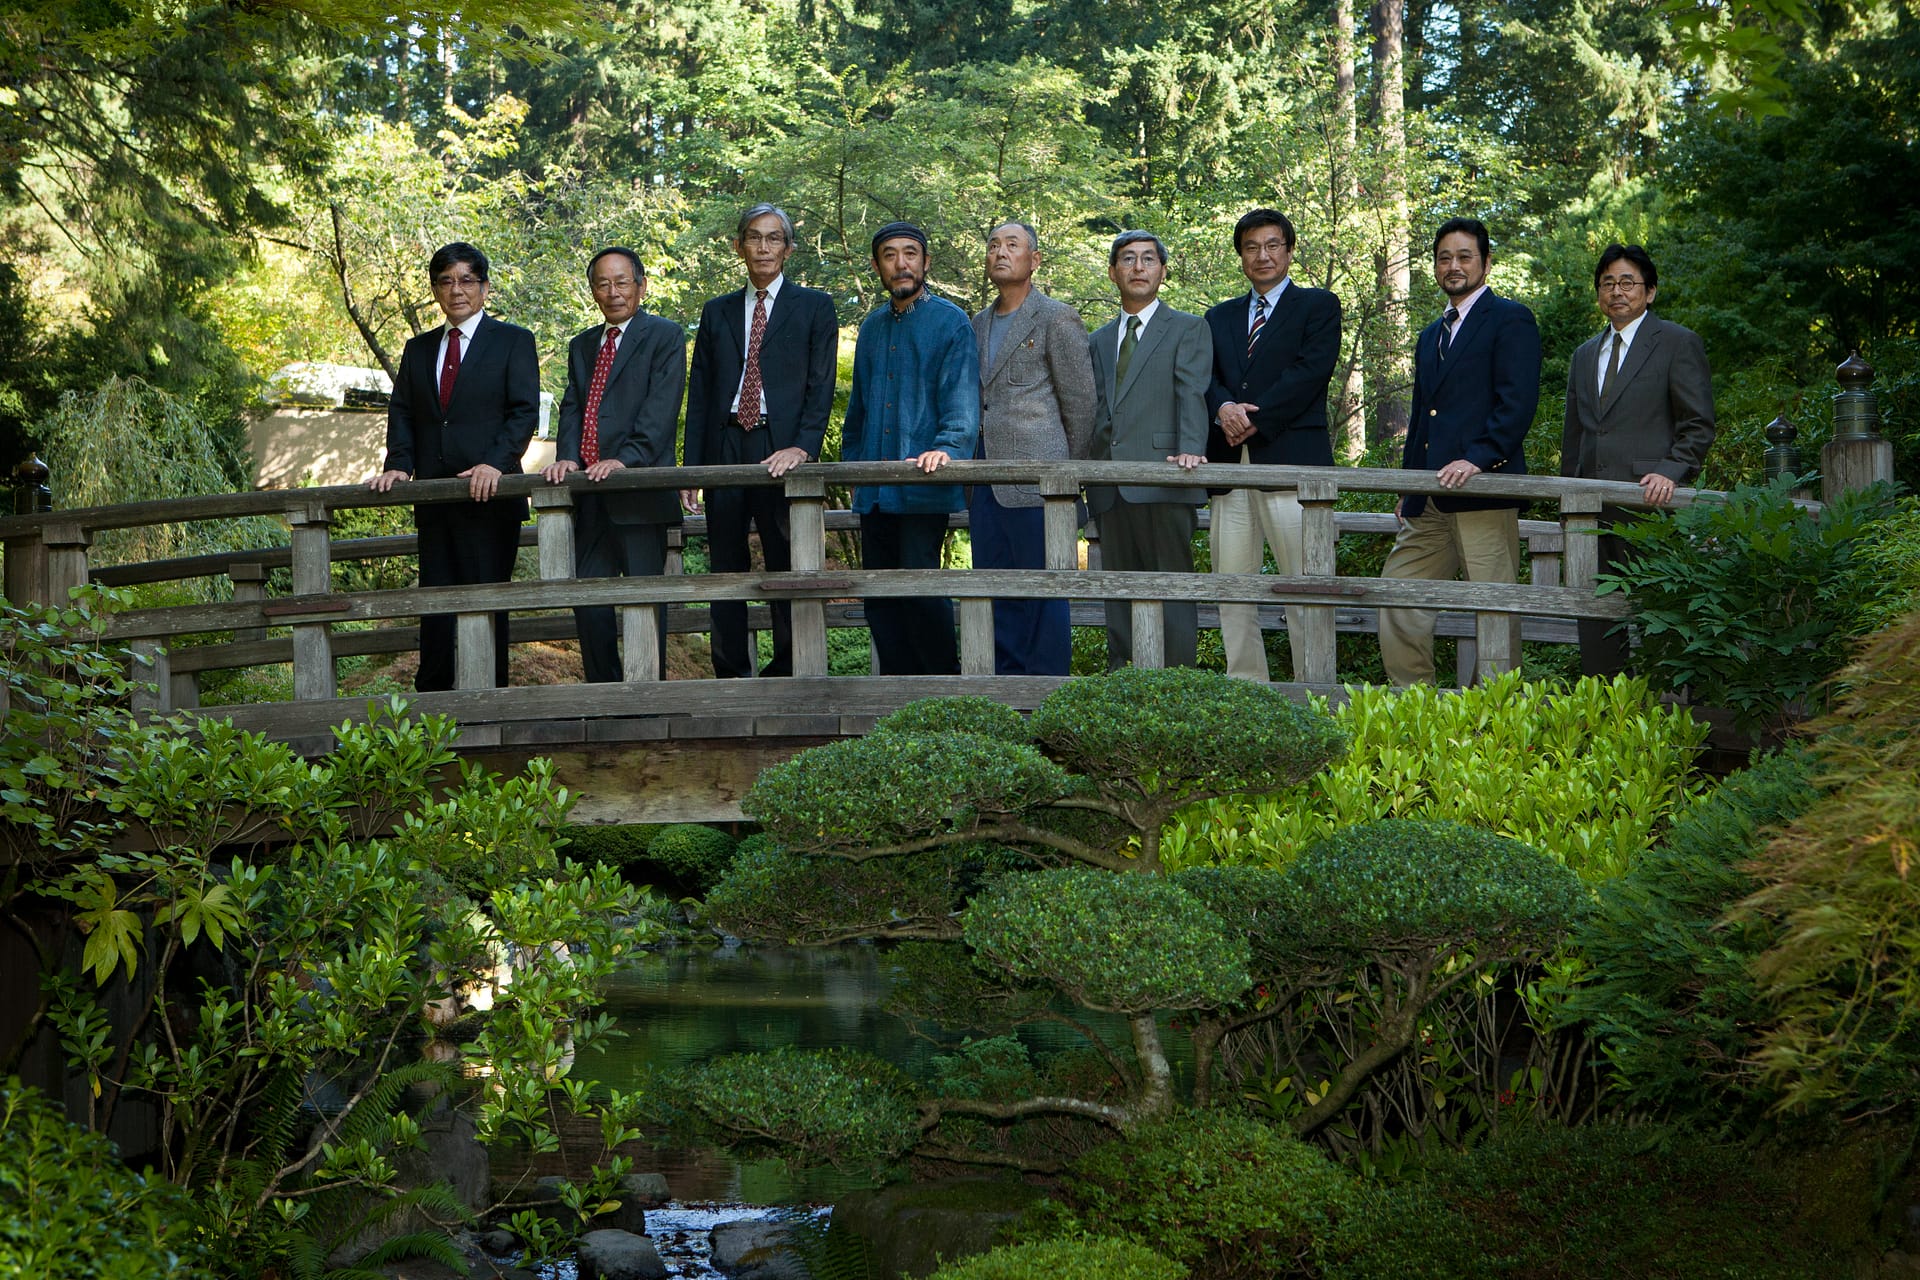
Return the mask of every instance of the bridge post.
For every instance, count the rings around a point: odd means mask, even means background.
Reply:
[[[1338,497],[1338,481],[1330,477],[1316,477],[1301,482],[1297,495],[1302,514],[1302,574],[1315,577],[1337,577],[1337,531],[1334,508]],[[1305,682],[1317,684],[1337,683],[1336,619],[1333,605],[1288,606],[1289,643],[1295,655],[1297,668]]]
[[[7,600],[20,606],[52,603],[48,582],[47,547],[38,534],[22,534],[8,537],[4,545],[4,595]]]
[[[530,500],[535,514],[539,577],[543,580],[565,580],[575,577],[576,563],[572,510],[574,505],[571,491],[563,486],[536,488]]]
[[[89,582],[88,554],[92,533],[75,521],[48,522],[41,528],[40,541],[46,557],[44,602],[65,608],[73,591]]]
[[[1048,570],[1076,570],[1079,566],[1078,546],[1080,485],[1076,478],[1043,475],[1038,485],[1043,502],[1045,565]]]
[[[1139,668],[1157,669],[1165,667],[1164,601],[1156,600],[1135,600],[1130,601],[1132,665]]]
[[[1860,490],[1893,477],[1893,444],[1880,434],[1877,398],[1871,387],[1877,373],[1855,352],[1835,370],[1841,390],[1832,397],[1834,408],[1834,436],[1822,450],[1822,502],[1832,502],[1844,493]]]
[[[825,528],[825,477],[803,467],[785,477],[785,493],[789,503],[789,534],[791,549],[791,567],[794,572],[817,572],[824,567]],[[806,599],[791,601],[792,669],[794,676],[823,676],[827,674],[827,651],[824,600]]]
[[[234,602],[259,602],[265,600],[268,571],[261,562],[248,561],[229,563],[228,575],[231,586],[231,597]],[[267,639],[266,627],[235,628],[233,635],[234,642],[249,642]]]
[[[291,528],[292,591],[294,596],[317,596],[331,593],[330,513],[322,502],[302,502],[289,508],[288,517]],[[294,691],[296,700],[324,700],[336,697],[337,685],[331,645],[330,623],[323,622],[293,624]]]
[[[1596,587],[1599,568],[1599,515],[1602,505],[1600,496],[1590,493],[1570,493],[1562,496],[1559,503],[1563,536],[1562,573],[1565,586],[1591,591]]]

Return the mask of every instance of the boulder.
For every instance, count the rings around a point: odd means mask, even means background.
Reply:
[[[645,1236],[618,1229],[598,1229],[587,1233],[580,1239],[577,1251],[579,1280],[662,1280],[668,1273],[665,1265],[652,1241]]]
[[[734,1280],[812,1280],[809,1271],[794,1247],[794,1234],[788,1223],[754,1218],[734,1220],[714,1225],[710,1234],[712,1267]]]
[[[849,1193],[834,1204],[827,1240],[827,1253],[838,1257],[840,1249],[861,1249],[876,1280],[920,1280],[942,1265],[988,1250],[1008,1240],[1010,1230],[1042,1192],[1018,1182],[982,1179],[948,1179],[935,1181],[901,1183],[877,1190]]]
[[[393,1153],[396,1187],[407,1190],[445,1183],[464,1207],[477,1214],[486,1207],[491,1184],[490,1159],[486,1149],[478,1140],[474,1121],[464,1113],[443,1106],[420,1121],[421,1145]],[[412,1208],[383,1219],[332,1251],[326,1262],[331,1269],[352,1266],[386,1241],[405,1234],[444,1229],[449,1225]]]

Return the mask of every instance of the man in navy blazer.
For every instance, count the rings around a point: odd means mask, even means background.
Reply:
[[[794,246],[793,224],[783,209],[760,203],[741,214],[732,246],[746,266],[750,286],[709,300],[703,308],[693,348],[684,445],[685,465],[755,464],[777,478],[819,455],[830,415],[837,370],[837,322],[830,296],[785,280],[782,269]],[[705,493],[711,571],[746,572],[751,568],[749,529],[758,530],[767,571],[782,572],[791,568],[788,504],[780,486],[722,487]],[[754,676],[755,655],[748,652],[746,604],[735,601],[712,604],[711,654],[716,677]],[[773,652],[761,676],[791,675],[791,610],[786,601],[772,604]],[[743,406],[751,356],[757,356],[758,407]]]
[[[512,575],[527,499],[496,497],[500,476],[522,472],[521,459],[538,423],[540,386],[536,346],[531,332],[487,317],[484,308],[490,292],[488,259],[475,247],[460,241],[438,249],[428,264],[429,283],[447,324],[407,341],[390,397],[384,468],[369,484],[382,493],[403,479],[468,478],[470,502],[415,506],[419,546],[419,584],[424,587],[508,581]],[[455,624],[451,615],[432,615],[420,619],[421,654],[415,689],[424,692],[454,688]],[[508,614],[495,613],[495,686],[508,684]]]
[[[677,323],[639,311],[648,289],[644,266],[632,249],[613,247],[600,250],[588,263],[588,282],[605,322],[576,335],[569,344],[567,384],[560,409],[555,461],[542,474],[555,485],[579,470],[595,485],[624,468],[674,466],[676,430],[686,371],[685,338]],[[575,494],[576,578],[663,574],[665,566],[667,526],[681,522],[679,495],[674,489]],[[621,682],[623,674],[612,607],[598,606],[574,609],[584,671],[589,682]],[[659,658],[664,678],[665,608],[660,607]]]
[[[1424,330],[1417,341],[1411,415],[1401,466],[1409,470],[1434,470],[1442,487],[1459,491],[1478,473],[1525,475],[1524,441],[1538,405],[1542,347],[1536,322],[1527,307],[1492,293],[1485,283],[1491,260],[1488,230],[1477,219],[1453,218],[1441,224],[1434,238],[1434,277],[1450,303],[1442,317]],[[1470,582],[1514,582],[1518,571],[1518,499],[1407,496],[1399,502],[1400,529],[1382,572],[1382,577],[1447,580],[1462,572]],[[1434,681],[1433,610],[1381,609],[1379,615],[1380,642],[1387,676],[1397,686]],[[1518,658],[1518,617],[1513,618],[1512,654]],[[1493,673],[1492,663],[1482,660],[1480,678]]]
[[[1289,274],[1296,242],[1295,228],[1281,211],[1256,207],[1237,221],[1233,245],[1251,289],[1211,308],[1205,315],[1213,340],[1213,378],[1206,397],[1210,420],[1206,457],[1211,463],[1317,466],[1333,466],[1326,397],[1341,343],[1341,307],[1333,292],[1292,283]],[[1271,546],[1279,573],[1293,575],[1303,572],[1301,511],[1295,492],[1237,489],[1212,492],[1210,546],[1213,572],[1257,575],[1264,562],[1263,544]],[[1255,605],[1220,605],[1220,631],[1230,676],[1266,683],[1270,677]],[[1300,651],[1293,651],[1295,680],[1300,679]]]

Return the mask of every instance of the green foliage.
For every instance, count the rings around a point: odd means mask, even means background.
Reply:
[[[737,842],[734,837],[716,828],[699,824],[670,824],[652,837],[647,846],[647,858],[682,881],[704,889],[713,885],[724,875],[734,856]]]
[[[973,902],[964,918],[964,937],[982,962],[1022,982],[1052,984],[1082,1006],[1132,1015],[1159,1009],[1182,1009],[1228,1002],[1247,986],[1248,945],[1198,899],[1161,877],[1073,868],[1004,877]]]
[[[1187,1280],[1189,1269],[1143,1245],[1124,1240],[1089,1236],[999,1246],[987,1253],[941,1267],[930,1280],[1029,1280],[1043,1276],[1055,1280]]]
[[[566,840],[564,856],[572,861],[595,862],[621,869],[633,867],[646,861],[650,843],[662,829],[656,825],[567,825],[556,834]]]
[[[1397,816],[1447,820],[1505,835],[1540,849],[1593,883],[1619,875],[1644,851],[1697,785],[1690,766],[1708,731],[1682,708],[1664,706],[1649,696],[1644,681],[1582,679],[1570,686],[1529,682],[1511,672],[1470,689],[1444,693],[1427,686],[1399,689],[1351,687],[1347,703],[1331,712],[1334,726],[1351,741],[1347,753],[1307,783],[1271,799],[1215,801],[1180,812],[1162,842],[1162,857],[1174,868],[1208,862],[1287,866],[1301,849],[1343,827]]]
[[[1796,704],[1818,705],[1822,686],[1844,663],[1849,641],[1860,634],[1891,586],[1859,551],[1873,540],[1875,527],[1892,512],[1892,495],[1884,485],[1844,495],[1814,517],[1791,504],[1787,477],[1768,486],[1736,488],[1724,501],[1705,501],[1638,521],[1619,530],[1635,555],[1613,574],[1603,576],[1601,591],[1625,589],[1644,636],[1639,659],[1657,688],[1688,688],[1696,701],[1733,710],[1741,727],[1756,730],[1776,723]]]
[[[1345,828],[1310,848],[1285,873],[1291,899],[1271,927],[1303,951],[1343,952],[1363,956],[1412,949],[1486,948],[1503,954],[1550,950],[1590,909],[1588,890],[1566,869],[1520,842],[1451,823],[1416,820],[1391,820]]]
[[[1384,1275],[1419,1280],[1480,1280],[1484,1277],[1556,1276],[1571,1280],[1605,1280],[1626,1275],[1791,1280],[1843,1271],[1840,1261],[1811,1246],[1794,1221],[1788,1181],[1749,1150],[1709,1145],[1677,1131],[1603,1124],[1577,1128],[1527,1125],[1464,1153],[1439,1156],[1426,1165],[1417,1181],[1372,1192],[1328,1244],[1327,1280],[1373,1280]]]
[[[1757,922],[1722,923],[1724,912],[1759,886],[1748,867],[1769,829],[1795,818],[1820,797],[1808,753],[1796,750],[1761,758],[1714,789],[1680,816],[1665,840],[1623,877],[1600,888],[1595,909],[1575,930],[1569,944],[1583,962],[1581,980],[1569,993],[1560,1015],[1568,1023],[1584,1023],[1603,1046],[1612,1074],[1609,1086],[1614,1102],[1637,1111],[1679,1116],[1699,1125],[1737,1123],[1741,1108],[1756,1101],[1744,1061],[1753,1053],[1755,1029],[1765,1015],[1750,965],[1774,936]]]
[[[1015,711],[987,697],[967,696],[921,699],[880,718],[872,732],[909,734],[962,733],[1014,743],[1027,743],[1030,739],[1025,720]]]
[[[1755,1056],[1763,1082],[1780,1091],[1783,1107],[1873,1110],[1910,1103],[1920,1066],[1920,854],[1920,612],[1870,638],[1844,676],[1844,692],[1813,743],[1814,771],[1824,790],[1751,864],[1761,888],[1729,915],[1732,922],[1757,924],[1771,932],[1768,949],[1753,964],[1768,1015]]]
[[[0,1083],[0,1274],[58,1276],[84,1280],[145,1280],[149,1277],[199,1277],[211,1274],[191,1233],[191,1214],[178,1191],[163,1180],[147,1178],[127,1168],[106,1139],[71,1125],[53,1104],[14,1078]]]
[[[1355,1192],[1350,1178],[1315,1148],[1270,1127],[1226,1110],[1185,1112],[1140,1127],[1126,1138],[1097,1149],[1074,1164],[1059,1193],[1067,1226],[1099,1236],[1118,1236],[1150,1246],[1192,1268],[1194,1274],[1225,1280],[1248,1280],[1311,1275],[1316,1246],[1347,1214]]]
[[[959,923],[953,918],[963,887],[976,879],[977,854],[965,846],[910,857],[851,862],[841,857],[794,855],[767,838],[755,837],[743,842],[729,870],[705,900],[706,916],[718,927],[736,936],[802,945],[824,945],[860,937],[957,937]]]
[[[784,1048],[772,1052],[728,1055],[704,1064],[688,1073],[681,1084],[688,1104],[707,1126],[743,1146],[762,1145],[842,1169],[872,1171],[901,1157],[919,1137],[917,1088],[893,1066],[854,1051],[806,1051]]]

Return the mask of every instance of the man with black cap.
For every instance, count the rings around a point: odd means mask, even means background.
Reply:
[[[851,392],[843,427],[841,457],[847,461],[911,461],[929,475],[952,459],[974,457],[979,429],[979,365],[972,325],[963,309],[927,292],[927,243],[924,231],[909,222],[892,222],[878,229],[871,242],[873,265],[890,300],[863,320],[857,339]],[[856,487],[852,503],[861,520],[862,566],[869,569],[939,568],[949,513],[963,506],[960,486],[915,484]],[[867,601],[867,616],[882,675],[959,673],[952,601],[942,598],[877,598]]]

